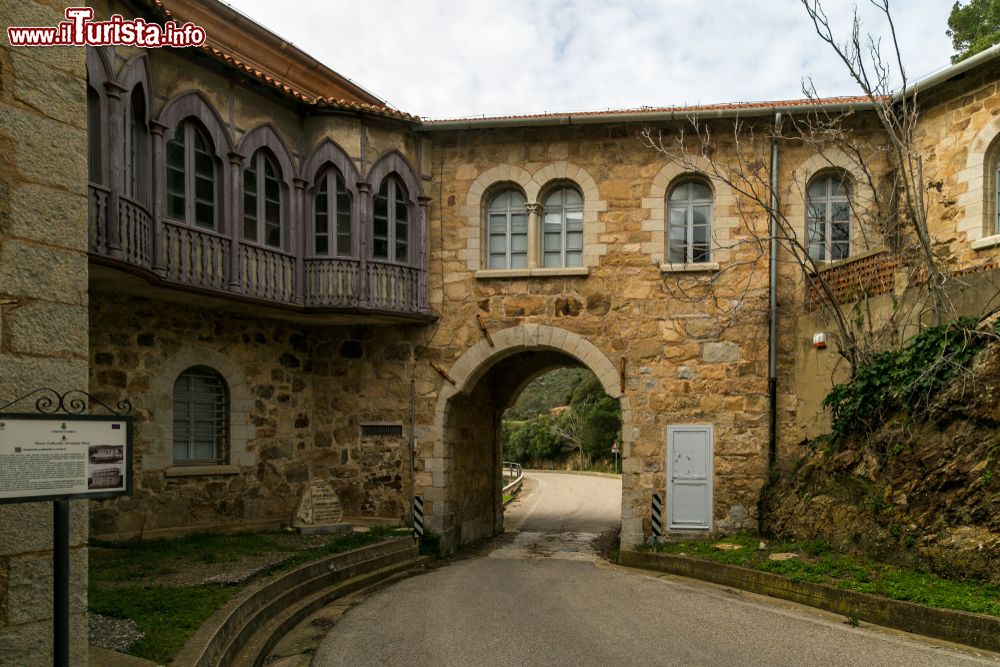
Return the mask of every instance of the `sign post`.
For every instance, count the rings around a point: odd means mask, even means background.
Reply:
[[[57,667],[69,667],[69,637],[70,539],[69,500],[77,498],[106,498],[132,494],[133,427],[130,403],[122,400],[115,411],[83,391],[75,390],[62,394],[50,389],[41,389],[0,406],[0,504],[53,500],[53,664]],[[9,407],[36,398],[34,413],[7,412]],[[91,402],[110,411],[109,417],[83,414]]]
[[[618,474],[618,459],[619,449],[617,439],[615,439],[612,446],[612,450],[611,450],[614,455],[614,472]]]

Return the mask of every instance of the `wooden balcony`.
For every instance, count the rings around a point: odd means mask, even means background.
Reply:
[[[426,322],[437,318],[427,307],[426,272],[420,268],[377,260],[339,257],[304,258],[294,253],[240,241],[214,231],[193,227],[169,220],[156,222],[143,206],[128,197],[118,196],[117,210],[112,210],[111,192],[103,186],[89,184],[89,250],[92,263],[133,274],[152,286],[278,309],[301,315],[350,315],[353,321],[383,321]]]

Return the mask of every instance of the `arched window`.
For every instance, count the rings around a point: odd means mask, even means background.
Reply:
[[[174,383],[173,394],[173,460],[175,465],[208,464],[225,463],[228,455],[229,393],[228,387],[221,375],[212,369],[204,366],[195,366],[183,371]]]
[[[122,107],[123,119],[123,167],[122,176],[123,194],[135,200],[145,200],[144,180],[145,176],[144,166],[148,153],[148,127],[146,119],[145,98],[141,86],[137,85],[123,101]]]
[[[561,187],[549,193],[543,204],[542,257],[544,267],[575,267],[582,266],[583,235],[583,198],[575,188]]]
[[[402,182],[393,176],[383,181],[374,199],[372,250],[373,258],[403,263],[409,263],[409,217],[408,194]]]
[[[174,219],[209,229],[217,229],[217,178],[212,146],[209,138],[193,120],[187,120],[179,124],[166,146],[166,173],[167,215]]]
[[[282,248],[282,226],[281,222],[282,208],[280,173],[278,166],[272,158],[265,150],[257,150],[250,159],[244,171],[243,185],[244,195],[244,223],[243,238],[249,241],[260,242],[273,248]]]
[[[697,180],[685,180],[674,186],[668,194],[668,215],[667,256],[670,263],[684,264],[707,262],[711,261],[712,216],[713,192],[704,182]]]
[[[313,254],[320,255],[351,256],[353,252],[351,209],[351,196],[347,188],[343,177],[337,169],[331,166],[322,172],[315,183],[313,207]]]
[[[815,260],[837,260],[847,258],[850,253],[850,204],[847,183],[842,175],[834,174],[826,174],[813,179],[809,184],[807,190],[807,239],[809,255]]]
[[[488,269],[507,269],[528,268],[528,218],[526,208],[526,198],[519,190],[507,189],[496,194],[490,201],[487,213],[488,247]]]

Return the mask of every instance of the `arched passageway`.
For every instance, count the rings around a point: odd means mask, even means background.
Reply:
[[[623,459],[628,456],[633,436],[628,398],[622,395],[619,372],[603,352],[580,335],[557,328],[539,325],[522,325],[502,330],[492,335],[492,344],[482,341],[462,355],[451,367],[449,374],[456,384],[446,385],[438,398],[432,432],[432,455],[423,460],[424,470],[431,472],[431,485],[417,491],[425,496],[425,510],[428,527],[442,535],[442,546],[446,549],[498,533],[503,529],[501,486],[501,451],[499,433],[501,416],[529,382],[548,371],[562,367],[585,367],[594,373],[608,395],[621,401]]]

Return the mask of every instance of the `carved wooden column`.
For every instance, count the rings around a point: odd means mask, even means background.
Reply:
[[[109,177],[108,183],[109,193],[106,234],[109,256],[121,258],[120,199],[123,177],[123,138],[122,93],[127,90],[115,82],[104,82],[108,103],[108,141],[105,149],[108,153]]]
[[[290,228],[290,247],[296,255],[294,285],[294,299],[296,304],[303,305],[306,300],[306,292],[304,260],[310,246],[309,241],[309,230],[308,211],[306,191],[309,182],[299,178],[293,178],[294,187],[292,213]]]
[[[418,266],[419,266],[416,303],[413,305],[421,312],[426,312],[428,308],[428,282],[429,260],[428,254],[430,241],[430,233],[428,219],[428,208],[432,198],[424,196],[418,196],[419,212]]]
[[[244,156],[236,151],[232,151],[228,153],[230,175],[223,199],[226,203],[223,209],[225,221],[229,223],[228,230],[231,241],[229,289],[234,292],[244,292],[242,277],[240,273],[240,244],[242,233],[243,207],[241,171],[242,172]],[[226,229],[225,225],[221,228]]]
[[[540,219],[542,211],[542,205],[538,203],[529,203],[525,205],[528,216],[528,270],[537,268],[539,264],[541,235]]]
[[[162,243],[162,220],[164,216],[164,189],[165,185],[163,149],[163,140],[167,126],[155,120],[150,122],[150,128],[152,136],[151,181],[151,227],[150,232],[151,254],[151,269],[162,277],[165,273],[162,256],[163,252]]]
[[[369,290],[367,264],[369,249],[369,233],[372,226],[371,221],[372,202],[369,183],[360,182],[356,184],[359,198],[358,217],[358,237],[359,267],[358,300],[359,306],[366,307],[369,303]]]

